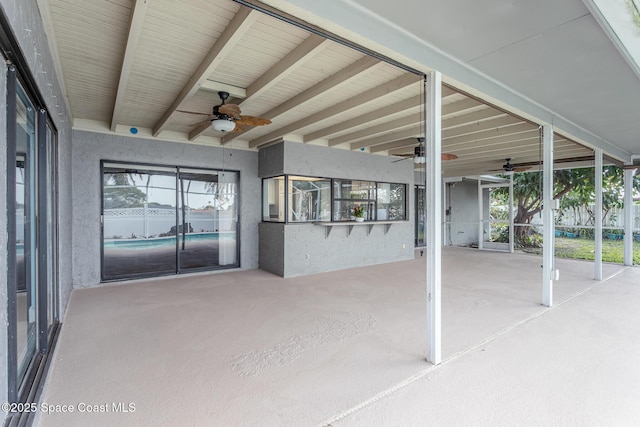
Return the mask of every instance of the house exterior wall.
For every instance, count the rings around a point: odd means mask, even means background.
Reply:
[[[449,198],[447,208],[450,209],[450,214],[446,219],[449,224],[447,223],[449,240],[447,244],[454,246],[468,246],[474,244],[478,244],[478,185],[477,181],[469,180],[462,180],[462,181],[447,183],[447,189]]]
[[[261,177],[274,176],[278,170],[283,174],[402,183],[407,184],[407,221],[400,221],[388,227],[374,222],[353,226],[349,234],[349,225],[333,225],[327,237],[327,228],[313,223],[293,223],[289,224],[263,223],[260,227],[260,267],[283,277],[290,277],[409,259],[413,258],[414,235],[413,164],[409,162],[392,163],[393,159],[383,156],[290,142],[283,142],[262,150],[259,157]]]
[[[285,276],[285,224],[280,223],[263,222],[259,224],[259,267],[264,270],[281,276]]]
[[[73,286],[79,288],[96,286],[100,283],[101,241],[100,222],[102,177],[100,173],[100,161],[105,160],[200,168],[236,170],[240,172],[240,269],[258,268],[258,234],[257,225],[260,219],[260,208],[261,194],[260,181],[257,176],[258,156],[256,152],[228,149],[192,144],[166,142],[137,137],[119,136],[83,131],[74,131],[73,144],[73,207],[74,211],[73,230]]]
[[[275,176],[284,174],[284,150],[285,144],[279,143],[281,144],[272,145],[259,150],[259,177],[263,178]]]
[[[0,8],[10,24],[12,32],[20,46],[21,52],[25,59],[29,70],[17,70],[21,73],[30,72],[45,103],[42,107],[46,108],[58,133],[58,198],[60,222],[58,229],[58,252],[59,312],[62,319],[68,302],[72,287],[71,242],[71,220],[72,216],[71,201],[71,140],[70,119],[56,73],[54,64],[36,0],[0,0]],[[0,256],[0,324],[7,325],[7,251],[2,249]],[[7,351],[0,351],[0,401],[7,402]],[[2,101],[0,109],[0,150],[6,154],[7,129],[6,116],[6,103]],[[2,209],[0,215],[0,247],[7,249],[7,209]],[[6,67],[0,78],[0,98],[6,101]],[[7,348],[6,326],[0,329],[0,345],[3,349]],[[5,177],[8,165],[6,155],[0,155],[0,170]],[[6,201],[6,179],[0,179],[0,200]],[[7,415],[0,411],[0,421]]]

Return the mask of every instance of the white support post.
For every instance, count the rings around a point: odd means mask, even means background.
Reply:
[[[447,246],[450,239],[448,232],[447,215],[447,210],[450,205],[448,188],[450,192],[450,184],[446,184],[442,179],[442,193],[443,197],[442,212],[442,218],[444,218],[444,221],[442,221],[442,245]]]
[[[546,124],[543,128],[543,213],[543,273],[542,277],[543,283],[542,304],[549,307],[553,306],[553,295],[554,245],[554,238],[553,191],[553,127]]]
[[[595,221],[594,238],[595,242],[594,265],[594,279],[600,281],[603,279],[602,266],[602,249],[603,219],[603,204],[602,189],[603,167],[603,152],[601,148],[596,148],[594,153],[595,155],[595,168],[594,172],[595,176]]]
[[[631,266],[633,265],[633,207],[634,207],[633,200],[633,180],[634,170],[630,169],[626,169],[624,172],[624,265]]]
[[[478,227],[478,249],[483,251],[484,229],[484,223],[483,216],[484,212],[483,199],[483,192],[482,181],[480,177],[478,180],[478,216],[479,220]]]
[[[510,178],[509,183],[509,195],[508,199],[509,219],[509,252],[514,254],[514,245],[515,241],[514,230],[514,225],[513,202],[514,195],[513,186],[513,172],[511,172],[509,178]]]
[[[426,145],[425,149],[427,158],[426,171],[426,205],[428,209],[426,217],[426,244],[427,248],[426,267],[427,309],[427,360],[435,365],[441,363],[441,229],[442,183],[441,164],[441,74],[435,71],[430,73],[425,84],[426,100],[425,112],[426,138]]]

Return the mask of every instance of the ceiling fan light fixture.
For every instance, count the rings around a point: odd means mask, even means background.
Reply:
[[[217,131],[222,132],[230,132],[234,130],[236,125],[234,121],[230,120],[222,119],[215,119],[211,121],[212,128]]]
[[[426,162],[425,152],[424,145],[422,145],[422,140],[421,142],[419,138],[419,143],[420,141],[421,145],[414,147],[414,163],[417,164],[425,164]]]

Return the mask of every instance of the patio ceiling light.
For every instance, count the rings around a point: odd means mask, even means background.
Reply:
[[[229,132],[234,130],[235,128],[235,123],[233,120],[223,119],[216,119],[211,121],[212,126],[214,130],[221,132]]]

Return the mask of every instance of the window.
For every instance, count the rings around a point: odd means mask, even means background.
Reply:
[[[331,217],[331,181],[327,179],[312,178],[297,176],[288,176],[288,203],[289,209],[288,222],[295,222],[322,221],[329,221]]]
[[[286,175],[263,179],[263,222],[282,222],[293,223],[323,221],[349,221],[354,219],[353,212],[356,207],[362,208],[366,221],[395,221],[406,220],[406,184],[392,183],[379,183],[371,181],[321,178]]]
[[[285,221],[285,176],[280,176],[272,178],[263,179],[263,221],[281,222]]]
[[[405,203],[406,198],[405,191],[406,187],[404,184],[382,183],[377,183],[377,220],[402,220],[406,218],[405,209],[406,204]]]
[[[342,180],[334,180],[334,221],[352,220],[353,209],[357,206],[363,209],[365,220],[376,220],[375,211],[376,207],[375,188],[375,182],[364,181]]]

